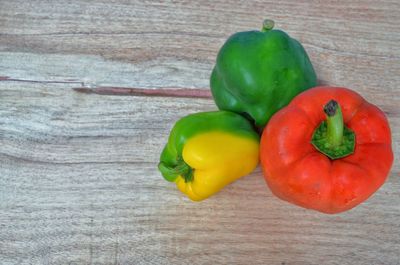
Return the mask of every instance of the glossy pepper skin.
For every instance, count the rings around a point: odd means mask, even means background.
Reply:
[[[180,119],[173,128],[170,134],[168,142],[163,150],[160,158],[159,169],[166,180],[176,183],[178,189],[189,197],[192,201],[199,201],[205,199],[221,190],[225,186],[241,177],[250,173],[257,166],[259,159],[259,136],[254,130],[251,123],[241,116],[232,112],[222,111],[215,111],[192,114]]]
[[[254,121],[256,127],[263,128],[273,114],[289,103],[292,98],[301,92],[316,85],[316,75],[307,54],[301,44],[281,30],[273,30],[273,21],[266,20],[261,31],[249,31],[236,33],[227,40],[218,53],[216,64],[211,74],[210,85],[213,97],[219,109],[232,111],[244,115]]]
[[[346,88],[328,87],[317,87],[306,91],[294,98],[292,102],[273,116],[263,132],[260,147],[260,158],[267,184],[275,195],[282,199],[300,206],[326,213],[338,213],[351,209],[371,196],[385,181],[389,173],[393,160],[393,155],[391,145],[391,134],[388,122],[384,114],[379,108],[363,99],[359,94]],[[334,159],[330,158],[315,147],[312,139],[317,129],[324,121],[336,116],[330,116],[324,113],[324,109],[331,100],[336,101],[341,109],[344,126],[355,135],[354,150],[345,156]],[[325,146],[329,146],[326,141]]]

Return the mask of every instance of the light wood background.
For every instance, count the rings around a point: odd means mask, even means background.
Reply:
[[[399,0],[333,1],[224,1],[130,1],[126,0],[50,1],[0,0],[0,264],[271,264],[275,265],[308,264],[391,264],[400,264],[400,167],[397,161],[400,150],[400,4]],[[190,202],[170,183],[164,181],[156,168],[161,150],[175,121],[190,113],[217,109],[211,99],[194,98],[190,91],[204,92],[207,97],[209,77],[218,50],[228,36],[238,31],[260,29],[263,18],[275,19],[277,28],[283,29],[303,43],[317,71],[320,83],[352,88],[383,109],[388,116],[392,130],[395,161],[387,182],[373,197],[355,209],[339,215],[326,215],[293,206],[274,197],[266,187],[260,169],[230,186],[217,195],[201,203]],[[161,95],[177,90],[188,97],[151,97],[144,93],[126,96],[116,95],[125,92],[136,94],[128,88],[139,88]],[[103,93],[82,93],[72,88],[103,89]]]

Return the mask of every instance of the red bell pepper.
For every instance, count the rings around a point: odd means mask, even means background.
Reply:
[[[273,193],[282,199],[303,207],[312,209],[326,213],[337,213],[351,209],[367,199],[383,184],[387,177],[393,161],[390,127],[384,113],[377,107],[369,103],[355,92],[345,88],[327,87],[317,87],[306,91],[295,97],[289,105],[275,114],[266,126],[262,135],[260,150],[260,157],[266,181]]]

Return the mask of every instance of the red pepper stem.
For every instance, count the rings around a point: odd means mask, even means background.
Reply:
[[[326,113],[327,119],[326,118],[327,126],[327,142],[332,146],[338,146],[342,144],[343,140],[343,134],[344,128],[343,117],[341,109],[339,104],[334,100],[330,100],[324,107],[324,112]]]
[[[274,21],[269,19],[265,19],[263,22],[263,26],[261,30],[262,32],[266,32],[272,29],[273,29],[274,25]]]
[[[355,133],[349,128],[344,125],[343,121],[343,117],[340,105],[334,100],[330,100],[324,107],[324,111],[327,117],[315,130],[312,137],[311,142],[317,150],[329,157],[331,159],[336,159],[344,157],[349,155],[353,153],[355,149]]]

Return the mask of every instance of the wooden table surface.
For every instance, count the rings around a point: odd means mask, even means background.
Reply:
[[[276,265],[303,264],[400,264],[400,167],[398,162],[400,133],[400,4],[399,0],[333,1],[130,1],[126,0],[56,1],[0,0],[0,264],[272,264]],[[193,97],[193,90],[208,95],[210,73],[220,46],[234,32],[260,28],[263,18],[275,19],[277,28],[283,29],[303,43],[316,69],[320,83],[352,88],[377,105],[388,115],[392,130],[395,159],[389,178],[382,188],[367,201],[351,211],[337,215],[326,215],[293,206],[274,197],[266,186],[259,168],[252,174],[234,183],[215,196],[201,203],[193,203],[176,190],[175,186],[163,180],[157,169],[159,154],[175,121],[190,113],[217,109],[211,99]]]

